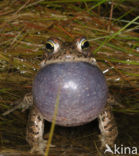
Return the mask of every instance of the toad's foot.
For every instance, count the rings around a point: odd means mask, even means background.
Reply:
[[[33,153],[44,154],[47,144],[47,140],[45,140],[43,139],[44,129],[44,119],[43,117],[36,107],[32,107],[30,111],[28,121],[26,135],[26,140],[29,144],[31,148],[32,146],[31,152]],[[52,145],[50,145],[50,147],[55,147]]]
[[[105,107],[104,111],[100,114],[98,120],[99,118],[99,126],[101,134],[99,138],[100,138],[101,144],[101,148],[102,152],[104,149],[104,152],[106,148],[107,150],[107,146],[114,148],[113,147],[118,134],[118,130],[117,127],[113,114],[111,110],[111,107],[108,103]]]
[[[33,105],[33,98],[31,93],[27,93],[24,97],[23,99],[20,99],[16,101],[14,107],[10,109],[2,114],[4,116],[9,114],[17,109],[22,109],[22,112],[29,108],[29,107]]]

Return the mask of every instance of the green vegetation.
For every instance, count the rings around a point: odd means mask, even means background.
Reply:
[[[39,64],[43,54],[45,51],[45,43],[47,38],[55,36],[65,40],[71,41],[78,36],[85,36],[90,40],[91,50],[97,60],[99,65],[102,70],[111,69],[105,74],[110,87],[110,91],[114,93],[123,107],[117,106],[113,109],[116,113],[120,113],[128,115],[138,115],[139,111],[138,98],[138,82],[139,72],[138,68],[139,62],[139,33],[138,35],[139,23],[138,9],[139,5],[138,0],[68,0],[53,0],[49,1],[43,0],[24,0],[20,1],[12,0],[4,0],[0,2],[0,79],[0,113],[2,113],[12,107],[13,102],[19,99],[26,93],[31,92],[32,81],[35,74],[39,68]],[[15,143],[18,149],[28,149],[25,140],[25,128],[27,117],[27,112],[23,113],[16,111],[5,117],[0,115],[0,146],[4,147],[15,147]],[[79,147],[92,154],[92,146],[86,145],[83,142],[82,145],[75,141],[76,137],[69,141],[78,147]],[[126,138],[128,144],[136,143],[132,136]],[[96,143],[92,141],[90,145],[95,144],[94,150],[97,150]],[[85,141],[82,137],[82,141],[85,142]],[[67,145],[69,140],[66,140]],[[132,128],[136,130],[136,127]]]

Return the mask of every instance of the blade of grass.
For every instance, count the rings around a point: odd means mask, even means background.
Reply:
[[[139,65],[139,62],[138,61],[128,60],[121,60],[113,58],[99,58],[96,60],[104,60],[112,62],[120,63],[130,65]]]
[[[32,3],[27,6],[26,7],[26,8],[34,6],[40,4],[48,4],[61,3],[68,3],[81,2],[90,2],[94,1],[95,2],[99,0],[62,0],[50,1],[40,0],[36,2],[34,2]],[[100,1],[101,1],[102,0],[100,0]]]
[[[129,20],[119,19],[119,22],[127,23],[131,22]],[[112,18],[113,22],[116,22],[114,21],[118,22],[116,18]],[[134,22],[131,24],[139,25],[139,22]],[[104,17],[104,19],[109,19],[109,17]]]
[[[114,22],[119,22],[121,19],[129,14],[134,11],[134,8],[131,9],[123,14],[123,15],[113,21]]]
[[[89,10],[88,8],[88,12],[89,12],[95,8],[108,1],[109,0],[103,0],[99,1],[97,4],[93,5]]]
[[[105,44],[111,40],[116,36],[118,35],[123,31],[134,22],[139,19],[139,16],[138,16],[135,18],[123,27],[117,32],[110,36],[107,40],[107,37],[96,50],[95,49],[93,53],[96,54]]]
[[[55,107],[53,117],[52,123],[51,127],[48,141],[46,149],[45,156],[48,156],[51,144],[54,132],[55,126],[56,118],[58,111],[59,102],[60,94],[60,87],[57,95]]]

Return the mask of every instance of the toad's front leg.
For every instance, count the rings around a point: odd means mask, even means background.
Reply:
[[[44,128],[44,121],[43,117],[38,111],[35,107],[32,107],[30,112],[28,121],[26,135],[26,139],[30,146],[32,147],[31,152],[33,153],[35,152],[40,154],[44,154],[45,149],[47,140],[46,142],[43,138]]]
[[[100,114],[98,118],[99,120],[99,126],[101,134],[100,137],[101,143],[101,147],[102,151],[104,149],[106,149],[106,144],[107,144],[112,147],[113,147],[115,141],[118,134],[118,132],[114,117],[111,110],[111,107],[108,103],[105,107],[104,111]]]

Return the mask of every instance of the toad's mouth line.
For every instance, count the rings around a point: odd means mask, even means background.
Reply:
[[[90,57],[92,58],[88,58],[80,57],[81,58],[76,58],[72,59],[74,58],[68,59],[62,59],[48,60],[43,60],[40,65],[42,66],[40,67],[45,67],[43,66],[51,64],[56,63],[60,63],[73,62],[85,62],[95,65],[97,65],[96,60],[97,59]]]

